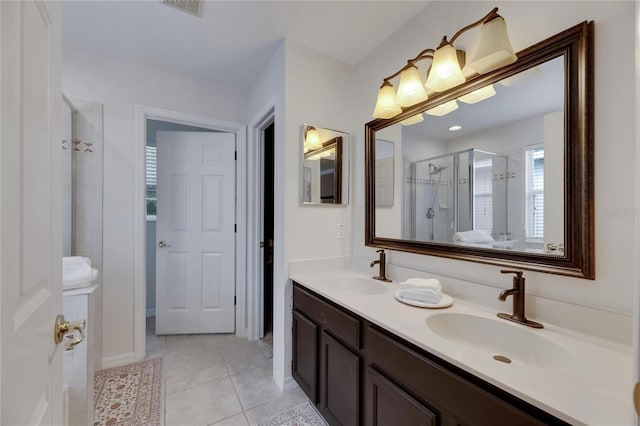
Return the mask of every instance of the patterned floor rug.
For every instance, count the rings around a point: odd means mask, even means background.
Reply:
[[[327,424],[314,408],[309,401],[304,403],[269,418],[259,423],[259,426],[327,426]]]
[[[160,424],[162,369],[162,358],[155,358],[144,361],[113,368],[97,371],[94,377],[94,426],[155,426]]]

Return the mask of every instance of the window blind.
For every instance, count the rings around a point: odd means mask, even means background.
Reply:
[[[493,227],[493,223],[492,168],[492,159],[479,160],[474,162],[474,186],[473,225],[473,229],[478,229],[492,231]]]
[[[544,236],[544,148],[537,148],[526,152],[526,174],[527,178],[526,185],[526,193],[527,197],[526,208],[526,225],[528,238],[538,238],[542,239]]]

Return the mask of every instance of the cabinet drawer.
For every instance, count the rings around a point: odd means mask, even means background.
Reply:
[[[338,338],[355,350],[360,348],[360,335],[361,325],[360,320],[337,308],[330,305],[323,300],[295,284],[293,290],[293,300],[294,308],[302,312],[311,320],[320,325],[325,329],[330,331],[333,336]]]
[[[509,426],[516,425],[521,426],[546,424],[471,382],[448,370],[373,328],[369,327],[366,331],[366,344],[369,363],[401,386],[407,392],[419,398],[440,412],[452,414],[466,424],[495,426],[502,425]]]

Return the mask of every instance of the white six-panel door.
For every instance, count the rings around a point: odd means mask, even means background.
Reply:
[[[227,133],[191,132],[157,132],[157,196],[156,253],[156,332],[160,334],[211,333],[234,332],[235,323],[235,135]]]
[[[62,101],[60,85],[60,46],[61,4],[56,2],[26,1],[0,1],[0,92],[1,96],[0,165],[0,381],[0,425],[62,425],[62,346],[55,345],[53,335],[55,317],[62,309],[61,283],[62,221],[60,210],[59,165],[61,160],[60,107]]]

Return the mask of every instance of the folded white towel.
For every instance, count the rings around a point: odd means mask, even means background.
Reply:
[[[401,283],[401,288],[402,285],[418,287],[434,289],[441,289],[441,284],[439,280],[434,278],[430,278],[426,279],[424,278],[408,278],[405,282]]]
[[[494,240],[489,231],[485,230],[473,230],[469,231],[457,232],[453,234],[453,240],[457,242],[480,243],[493,242]]]
[[[439,302],[442,298],[443,294],[441,290],[422,289],[418,290],[410,289],[400,289],[399,296],[405,299],[415,301],[426,303],[435,304]]]

